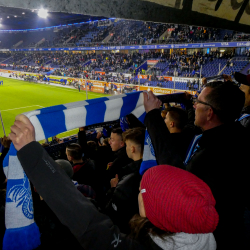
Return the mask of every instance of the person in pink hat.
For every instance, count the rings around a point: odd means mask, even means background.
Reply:
[[[206,250],[211,249],[216,249],[216,243],[212,233],[215,229],[219,220],[219,216],[215,209],[215,200],[209,187],[200,179],[194,175],[182,169],[166,165],[160,165],[147,170],[143,176],[140,187],[140,192],[138,198],[139,204],[140,218],[134,218],[130,223],[135,227],[143,224],[147,224],[147,230],[152,241],[163,249],[177,249],[186,250],[190,249],[194,250],[202,249]],[[137,232],[138,236],[142,232]]]

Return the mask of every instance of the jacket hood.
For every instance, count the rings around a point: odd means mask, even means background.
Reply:
[[[154,242],[156,244],[161,248],[164,250],[212,250],[216,250],[216,242],[214,237],[212,233],[204,234],[193,234],[181,233],[177,233],[172,236],[168,236],[163,239],[163,240],[157,236],[154,236],[150,235],[151,238]]]

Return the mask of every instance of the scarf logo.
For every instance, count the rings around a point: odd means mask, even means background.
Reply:
[[[16,185],[11,188],[10,189],[7,195],[8,198],[17,203],[16,207],[22,206],[22,211],[25,217],[29,219],[33,219],[34,216],[33,211],[33,205],[32,196],[28,179],[25,173],[24,174],[23,184],[21,185]]]

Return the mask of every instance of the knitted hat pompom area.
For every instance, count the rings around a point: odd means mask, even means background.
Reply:
[[[159,165],[146,171],[142,178],[141,185],[141,191],[146,214],[146,217],[157,227],[165,231],[176,233],[181,232],[193,234],[211,233],[215,230],[219,220],[219,216],[215,208],[215,200],[208,185],[196,176],[189,172],[172,166],[164,165]]]

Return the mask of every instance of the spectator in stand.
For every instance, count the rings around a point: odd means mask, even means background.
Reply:
[[[122,167],[124,167],[133,161],[128,157],[128,156],[126,152],[125,141],[124,143],[122,135],[123,133],[122,129],[118,128],[112,130],[109,142],[113,152],[114,152],[114,161],[109,163],[108,162],[107,175],[108,181],[115,177],[116,174],[120,174],[119,173]]]
[[[192,109],[192,102],[188,101],[190,117],[195,117],[194,123],[197,127],[201,128],[203,132],[197,147],[193,147],[185,161],[186,169],[206,182],[211,189],[216,201],[216,210],[218,211],[220,218],[219,224],[214,233],[217,244],[219,249],[225,249],[237,248],[246,249],[245,240],[244,223],[243,216],[245,207],[250,207],[248,196],[249,196],[249,182],[246,178],[248,169],[249,135],[246,129],[237,122],[234,121],[239,117],[245,101],[244,93],[234,84],[230,82],[219,82],[209,82],[198,97],[194,105],[195,111],[195,116],[191,115]],[[159,114],[160,101],[150,91],[148,96],[145,92],[144,101],[147,114],[145,122],[154,147],[156,156],[164,155],[164,160],[159,158],[157,159],[160,164],[166,163],[171,164],[174,162],[175,166],[181,165],[181,157],[177,160],[178,152],[173,159],[172,146],[166,138],[166,132],[164,132],[164,124]],[[230,242],[226,236],[230,234],[231,228],[238,228]],[[231,96],[234,96],[234,106],[228,106],[231,102]],[[164,152],[161,151],[164,147]],[[237,165],[237,170],[234,169]]]
[[[86,132],[84,127],[80,128],[79,127],[78,138],[78,142],[82,149],[84,153],[85,158],[89,158],[94,162],[95,170],[94,182],[95,186],[93,187],[96,193],[96,200],[101,208],[106,205],[105,204],[105,196],[107,188],[106,187],[108,186],[111,178],[106,179],[107,171],[106,172],[107,167],[107,164],[112,161],[113,161],[114,157],[112,150],[109,144],[104,146],[99,146],[99,144],[97,143],[102,136],[100,132],[98,133],[94,143],[95,143],[95,149],[91,148],[89,143],[87,143],[87,139]]]
[[[112,220],[114,224],[118,226],[120,230],[124,233],[129,233],[129,221],[134,215],[139,213],[138,206],[138,192],[141,179],[139,172],[142,160],[144,143],[145,135],[145,129],[141,128],[134,128],[126,130],[123,134],[123,140],[126,144],[126,151],[129,158],[133,160],[133,162],[122,168],[110,182],[111,188],[107,193],[106,197],[107,197],[105,212]]]
[[[93,199],[95,199],[96,193],[95,195],[95,191],[91,188],[93,187],[83,184],[76,182],[78,181],[72,180],[74,184],[79,191],[86,197]],[[55,161],[66,173],[70,178],[71,179],[73,178],[74,172],[74,171],[71,164],[70,165],[69,161],[61,159],[59,159]]]
[[[140,193],[138,197],[139,210],[140,216],[135,218],[131,221],[132,233],[130,238],[121,233],[117,227],[112,223],[108,217],[98,212],[96,208],[85,198],[77,191],[70,180],[60,168],[47,154],[39,143],[35,141],[35,132],[33,126],[25,116],[21,115],[16,118],[14,126],[12,126],[10,137],[14,144],[18,152],[18,157],[29,179],[36,187],[40,194],[56,215],[71,231],[85,250],[110,249],[124,250],[137,249],[163,249],[176,247],[191,250],[195,249],[200,250],[216,250],[216,243],[212,233],[215,229],[218,223],[219,218],[215,208],[215,201],[210,189],[204,182],[189,172],[170,166],[157,166],[150,169],[143,175],[140,187]],[[47,167],[46,162],[52,165],[55,171],[51,172],[51,169]],[[186,195],[192,193],[192,196]]]
[[[95,188],[95,167],[93,161],[85,158],[84,159],[83,161],[82,157],[83,153],[82,149],[80,145],[76,143],[72,143],[66,147],[66,154],[69,161],[73,163],[73,166],[72,164],[74,174],[72,179],[78,182],[79,183],[91,186],[91,187]]]
[[[187,151],[190,143],[193,138],[193,134],[187,129],[185,129],[188,123],[188,116],[185,110],[175,107],[170,107],[166,109],[166,115],[164,121],[166,125],[169,132],[167,141],[168,139],[172,145],[172,149],[174,152],[178,152],[178,156],[179,154],[184,162],[186,155]]]

